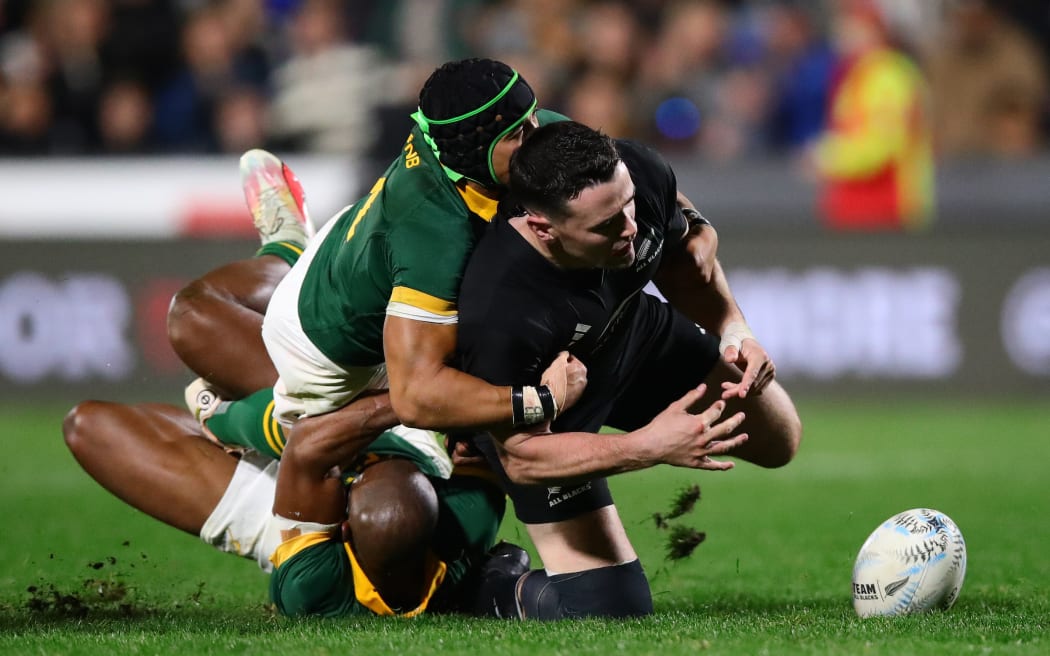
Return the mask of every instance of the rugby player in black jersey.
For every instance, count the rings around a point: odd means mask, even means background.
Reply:
[[[764,467],[780,467],[793,459],[801,439],[801,422],[790,399],[774,378],[772,360],[748,329],[718,262],[698,263],[691,244],[705,221],[677,191],[674,173],[663,157],[638,143],[610,138],[573,121],[539,127],[511,158],[511,200],[523,213],[492,224],[473,253],[460,290],[459,367],[496,385],[512,385],[516,391],[536,384],[547,362],[566,349],[588,367],[588,385],[579,401],[547,426],[506,429],[474,440],[501,475],[520,519],[525,523],[546,568],[528,573],[492,601],[505,614],[539,618],[642,615],[653,611],[646,575],[620,521],[604,476],[664,463],[714,470],[729,469],[733,463],[713,460],[708,455],[727,453]],[[716,422],[718,413],[727,418],[710,429],[721,438],[702,445],[688,429],[689,422]],[[623,435],[593,435],[603,424],[630,432]],[[653,280],[668,303],[641,290]],[[743,432],[732,438],[726,424]],[[686,409],[709,409],[694,417]]]

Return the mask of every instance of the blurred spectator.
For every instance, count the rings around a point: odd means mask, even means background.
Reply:
[[[171,152],[219,152],[221,144],[215,129],[218,107],[224,95],[232,89],[247,86],[263,89],[267,81],[266,71],[253,52],[240,46],[225,13],[231,5],[215,5],[193,11],[188,17],[182,33],[182,56],[184,64],[169,83],[161,89],[156,99],[155,122],[155,134],[160,147]]]
[[[102,93],[98,111],[98,130],[101,152],[113,154],[145,154],[150,150],[149,134],[152,116],[152,106],[148,90],[140,83],[129,80],[116,82],[106,87]]]
[[[568,24],[577,26],[574,49],[564,54],[564,59],[559,63],[565,72],[560,83],[561,89],[554,97],[539,96],[543,102],[556,105],[574,119],[601,130],[614,137],[635,137],[639,131],[633,111],[632,92],[643,42],[638,23],[627,5],[613,0],[603,0],[579,8],[574,21]]]
[[[704,155],[718,161],[725,161],[762,155],[769,152],[764,128],[770,111],[772,91],[767,72],[755,66],[737,66],[727,71],[716,83],[714,98],[703,127],[701,144]]]
[[[567,90],[567,94],[560,104],[566,113],[575,120],[600,130],[613,137],[627,137],[632,136],[630,105],[627,99],[627,89],[621,77],[610,71],[592,70],[575,79]]]
[[[377,50],[370,46],[352,43],[348,38],[343,5],[337,0],[305,0],[289,25],[292,56],[274,72],[275,91],[270,118],[270,134],[283,148],[358,154],[366,152],[376,135],[375,111],[388,97],[386,69]]]
[[[825,127],[832,81],[839,90],[867,85],[843,80],[893,76],[835,73],[828,18],[855,4],[881,8],[881,31],[892,33],[897,56],[849,58],[900,62],[918,51],[931,83],[937,142],[945,156],[1023,156],[1045,150],[1050,120],[1046,67],[1050,62],[1050,10],[1025,0],[677,0],[0,0],[0,70],[7,80],[0,92],[0,148],[4,152],[67,154],[94,152],[226,152],[248,143],[282,149],[388,156],[402,142],[421,82],[444,60],[469,56],[497,57],[525,73],[545,107],[568,113],[619,136],[640,138],[661,149],[695,154],[713,161],[802,152]],[[898,66],[898,82],[904,87],[915,67]],[[851,157],[874,167],[874,151]],[[860,105],[840,94],[835,103]],[[842,142],[844,121],[834,128]]]
[[[984,155],[1007,156],[1030,156],[1041,146],[1040,121],[1048,101],[1047,73],[1039,51],[1024,32],[1001,16],[990,4],[982,0],[962,0],[951,9],[943,37],[936,41],[929,54],[928,67],[933,98],[935,141],[940,153],[947,157]]]
[[[705,124],[715,107],[718,81],[724,66],[723,51],[731,17],[725,7],[713,0],[686,0],[673,3],[665,10],[658,30],[640,65],[636,96],[642,115],[648,119],[648,129],[642,136],[655,144],[666,148],[689,149],[698,147]]]
[[[925,85],[921,73],[911,59],[891,46],[885,23],[875,3],[870,0],[845,0],[835,5],[832,27],[833,43],[841,59],[831,93],[830,112],[827,129],[816,144],[815,159],[823,187],[820,202],[824,218],[832,228],[855,230],[889,230],[920,227],[927,222],[933,211],[933,160]]]
[[[543,66],[554,69],[569,69],[576,56],[578,35],[575,30],[582,0],[507,0],[503,2],[491,2],[477,8],[464,27],[464,40],[471,50],[468,54],[476,56],[487,56],[493,53],[514,54],[538,61]]]
[[[681,90],[705,85],[706,78],[715,73],[721,62],[721,55],[729,24],[729,15],[723,6],[713,0],[685,1],[673,3],[664,14],[660,28],[653,41],[653,47],[646,55],[639,82],[646,88],[656,91]]]
[[[96,112],[104,81],[104,71],[101,58],[101,47],[108,28],[109,6],[104,0],[54,0],[44,6],[42,41],[51,63],[47,81],[53,108],[51,131],[53,150],[66,153],[81,153],[93,150],[98,142]]]
[[[640,27],[627,4],[613,0],[604,0],[584,7],[580,16],[575,62],[571,63],[584,74],[594,72],[615,77],[622,83],[632,80],[636,74],[637,62],[643,46]]]
[[[835,55],[818,28],[813,10],[797,2],[778,2],[768,7],[762,18],[766,48],[765,60],[772,79],[772,105],[766,126],[770,146],[773,151],[795,152],[807,145],[823,130],[826,116],[829,91]]]
[[[46,154],[50,149],[49,131],[51,119],[51,101],[46,89],[34,80],[22,80],[6,80],[0,87],[0,153],[12,155],[37,155]]]
[[[44,84],[49,68],[45,49],[38,35],[44,22],[41,11],[22,11],[17,28],[6,32],[0,40],[0,152],[7,154],[40,155],[50,152],[50,130],[53,111],[51,96]]]
[[[168,0],[109,0],[110,7],[107,35],[102,46],[102,56],[110,78],[116,80],[136,80],[143,85],[151,95],[171,79],[179,63],[180,21],[175,2]]]
[[[262,146],[267,147],[271,146],[267,137],[267,99],[257,90],[251,87],[240,87],[225,94],[219,99],[214,120],[214,128],[218,141],[218,147],[221,152],[240,154],[249,149]]]

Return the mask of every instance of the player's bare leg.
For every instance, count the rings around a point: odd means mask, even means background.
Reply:
[[[775,468],[788,464],[797,453],[802,437],[802,424],[794,405],[787,393],[776,381],[772,381],[758,394],[752,393],[743,398],[733,397],[726,399],[726,408],[722,416],[730,417],[739,412],[745,412],[745,418],[738,431],[749,436],[747,442],[733,450],[732,455],[762,467]],[[706,407],[721,397],[722,383],[726,381],[738,382],[743,378],[740,369],[719,359],[705,380],[708,391],[699,403],[699,407]]]
[[[176,353],[189,368],[207,381],[225,398],[240,398],[260,389],[272,386],[277,379],[277,373],[269,359],[261,335],[263,315],[275,287],[290,269],[290,265],[280,257],[265,255],[260,257],[234,262],[212,271],[191,283],[174,297],[168,316],[168,336]]]
[[[163,522],[197,536],[226,491],[237,465],[237,459],[203,437],[199,424],[187,411],[165,404],[145,404],[132,406],[98,401],[87,401],[76,406],[67,415],[63,423],[63,432],[67,446],[87,473],[108,490],[127,503]]]
[[[169,338],[179,358],[224,398],[235,399],[273,385],[278,375],[270,363],[261,336],[262,319],[275,287],[287,273],[314,232],[301,184],[289,168],[271,153],[257,149],[246,152],[240,159],[241,181],[246,201],[263,247],[256,256],[221,267],[194,281],[174,297],[168,318]]]

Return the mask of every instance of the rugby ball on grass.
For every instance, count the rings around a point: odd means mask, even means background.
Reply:
[[[951,608],[958,596],[965,574],[967,557],[964,539],[957,526],[947,515],[932,509],[918,508],[899,513],[883,522],[862,545],[853,569],[852,586],[854,608],[860,617],[891,616]]]

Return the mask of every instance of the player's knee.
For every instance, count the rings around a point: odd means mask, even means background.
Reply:
[[[97,445],[105,404],[97,401],[85,401],[74,406],[66,415],[63,421],[62,428],[64,440],[68,448],[78,459]]]
[[[784,466],[792,461],[800,448],[803,430],[801,420],[792,407],[791,412],[785,412],[778,423],[780,432],[779,448],[776,454],[776,467]]]
[[[172,299],[167,315],[167,328],[169,339],[178,354],[184,344],[200,333],[201,324],[209,322],[210,318],[205,306],[207,299],[214,297],[215,291],[206,280],[199,279],[191,282],[176,293]]]
[[[592,617],[624,618],[648,615],[654,612],[649,584],[639,560],[635,560],[627,563],[567,574],[549,576],[539,570],[530,573],[519,581],[518,597],[524,618],[545,620]]]
[[[797,414],[793,411],[784,413],[774,418],[768,429],[768,438],[764,441],[763,447],[753,463],[766,468],[778,468],[789,464],[795,457],[800,447],[803,431],[801,421]]]

